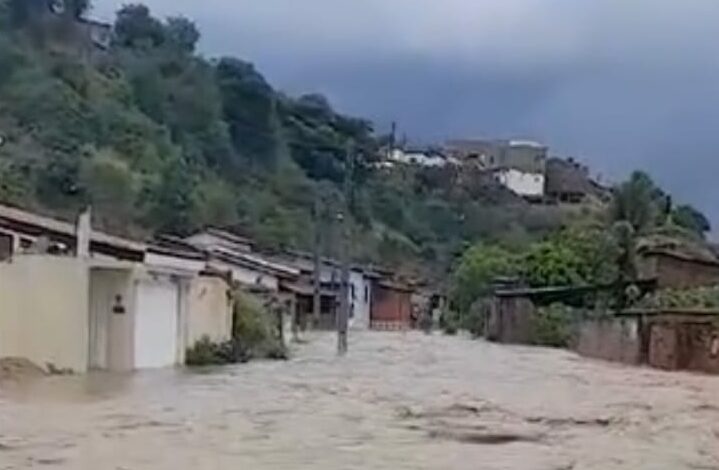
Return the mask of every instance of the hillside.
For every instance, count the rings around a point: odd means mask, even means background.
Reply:
[[[91,45],[83,27],[88,1],[68,0],[61,12],[50,11],[43,0],[0,0],[0,136],[0,201],[68,218],[91,203],[97,225],[117,233],[143,238],[157,231],[187,233],[203,225],[225,226],[252,236],[267,248],[290,247],[309,249],[313,245],[315,199],[319,200],[325,252],[332,253],[340,235],[334,219],[344,204],[342,194],[348,144],[353,149],[352,196],[350,204],[353,258],[411,270],[423,269],[440,277],[454,257],[467,246],[480,240],[501,241],[508,245],[525,243],[561,225],[568,211],[560,207],[533,207],[516,198],[505,197],[488,181],[456,174],[456,170],[406,167],[375,169],[381,139],[368,121],[338,113],[322,95],[291,97],[273,88],[250,63],[231,57],[206,59],[194,51],[201,34],[192,22],[184,18],[156,19],[145,6],[127,6],[117,14],[113,41],[105,51]]]

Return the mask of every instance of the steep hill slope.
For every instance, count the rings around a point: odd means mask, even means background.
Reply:
[[[194,52],[200,36],[193,23],[185,18],[157,19],[141,4],[121,9],[115,24],[115,39],[107,51],[94,49],[83,34],[86,0],[68,0],[62,13],[47,10],[44,0],[0,0],[0,136],[0,201],[68,217],[91,203],[98,224],[111,231],[142,237],[156,231],[186,233],[206,224],[234,227],[269,247],[311,248],[316,219],[322,224],[325,253],[336,251],[338,232],[335,215],[344,208],[343,189],[349,147],[353,156],[351,215],[353,258],[414,270],[423,269],[440,276],[455,255],[476,240],[501,240],[508,245],[520,244],[561,224],[567,214],[563,208],[529,206],[481,178],[446,170],[412,168],[378,169],[374,166],[381,140],[368,121],[339,114],[320,94],[292,98],[274,89],[252,65],[235,58],[205,59]],[[321,201],[319,219],[312,217],[317,200]]]

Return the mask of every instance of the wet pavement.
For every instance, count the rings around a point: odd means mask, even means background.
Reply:
[[[416,333],[365,333],[352,335],[349,356],[339,359],[334,356],[335,341],[331,335],[315,335],[308,344],[297,346],[292,362],[257,362],[234,367],[197,372],[159,371],[122,376],[97,374],[86,377],[56,377],[0,389],[0,470],[36,468],[51,469],[177,470],[234,469],[269,470],[295,469],[330,470],[367,469],[558,469],[719,469],[719,377],[657,371],[586,360],[566,351],[497,345],[466,339]]]

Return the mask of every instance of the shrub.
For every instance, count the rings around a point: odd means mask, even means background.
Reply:
[[[456,311],[449,310],[445,310],[440,316],[439,325],[441,329],[445,334],[450,335],[456,335],[459,329],[460,324],[460,320],[459,315]]]
[[[483,298],[475,301],[470,307],[467,313],[462,316],[460,326],[462,329],[468,331],[474,338],[478,338],[484,335],[485,324],[491,307],[491,299]]]
[[[261,299],[257,296],[238,289],[234,294],[233,327],[233,340],[243,346],[251,357],[274,359],[284,359],[288,358],[288,352],[278,333],[275,315],[264,305]]]
[[[247,361],[249,357],[248,353],[244,347],[236,340],[230,340],[225,342],[219,343],[212,342],[209,338],[205,336],[186,351],[186,364],[190,366],[224,365]]]
[[[532,320],[532,343],[539,346],[545,346],[561,348],[568,347],[572,339],[573,309],[563,304],[556,303],[546,307],[538,308]]]

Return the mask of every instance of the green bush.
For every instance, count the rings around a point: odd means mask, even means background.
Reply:
[[[440,328],[445,334],[450,335],[456,335],[460,328],[460,316],[456,311],[446,310],[440,316],[439,324]]]
[[[637,307],[644,308],[695,309],[715,309],[719,308],[719,287],[712,286],[687,289],[664,289],[656,292],[652,295],[641,300]]]
[[[266,308],[261,299],[257,296],[238,289],[234,294],[233,321],[233,337],[234,341],[244,346],[252,358],[286,359],[289,355],[278,334],[275,315]]]
[[[574,313],[573,309],[562,304],[557,303],[546,307],[538,308],[532,320],[532,344],[540,346],[545,346],[561,348],[565,348],[569,346],[572,338],[572,333],[573,317]]]
[[[465,330],[471,334],[473,338],[478,338],[484,335],[485,324],[491,307],[491,299],[486,298],[482,298],[473,303],[466,314],[462,315],[460,325],[461,329]]]
[[[186,364],[190,366],[202,366],[231,364],[241,362],[246,362],[249,358],[248,353],[239,341],[232,340],[220,343],[212,342],[209,338],[205,336],[186,351]]]

